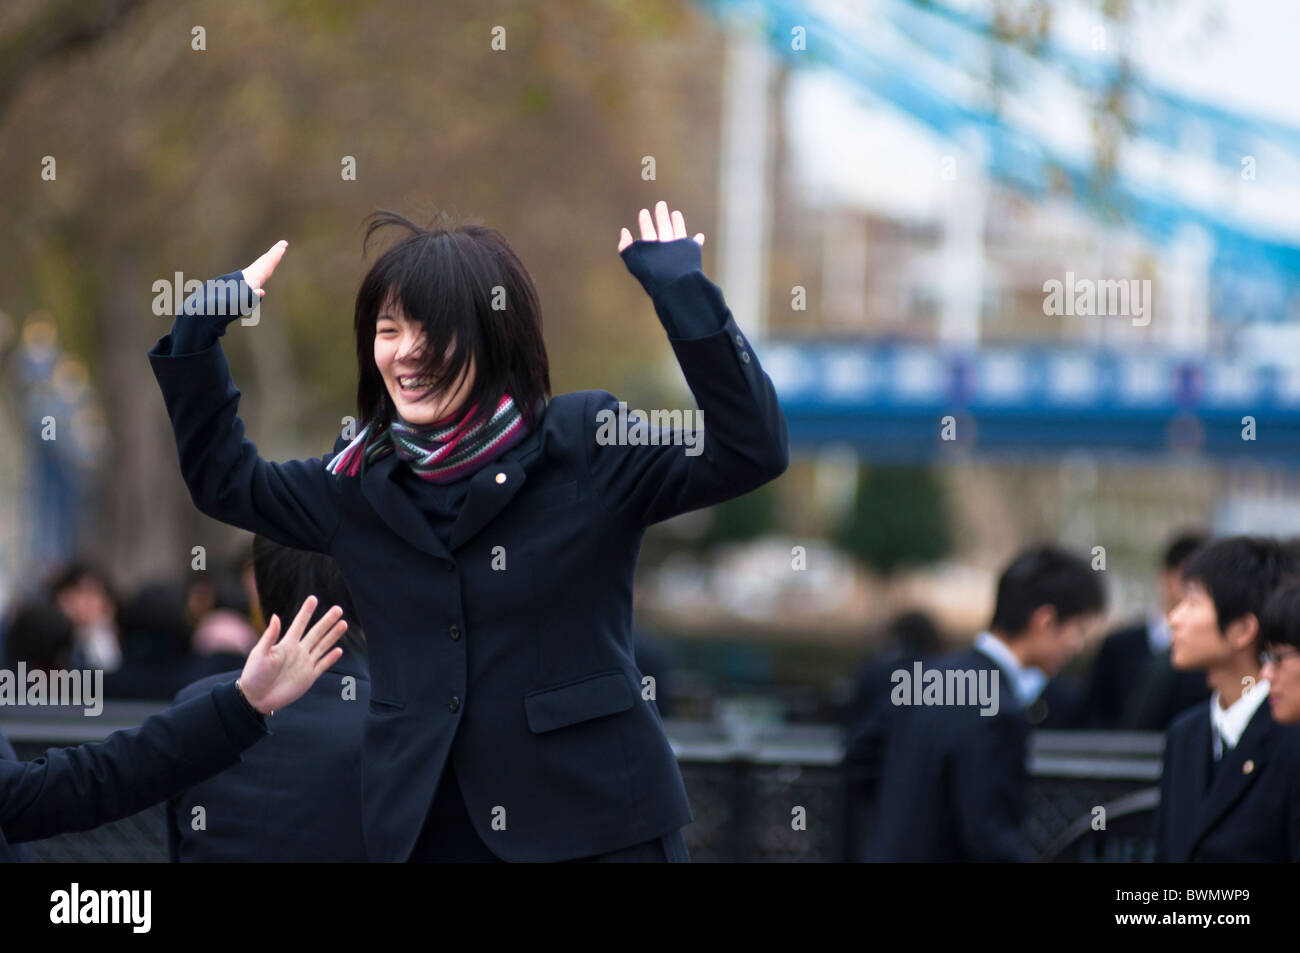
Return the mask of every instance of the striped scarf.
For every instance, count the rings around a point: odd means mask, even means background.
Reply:
[[[395,415],[371,433],[371,424],[364,426],[352,441],[330,461],[326,469],[335,475],[356,476],[365,468],[394,450],[418,476],[435,484],[446,484],[464,478],[504,452],[523,438],[530,426],[529,419],[516,407],[512,397],[505,393],[489,421],[475,426],[468,425],[475,408],[468,409],[459,419],[448,417],[429,425],[412,425]],[[539,400],[537,412],[545,405],[545,400]]]

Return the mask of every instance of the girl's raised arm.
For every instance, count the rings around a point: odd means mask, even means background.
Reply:
[[[328,553],[341,520],[341,494],[337,480],[325,470],[326,457],[277,464],[260,459],[254,444],[246,438],[237,410],[240,397],[218,340],[233,317],[249,313],[264,290],[262,286],[282,257],[288,243],[280,242],[246,269],[211,280],[187,300],[175,320],[172,332],[160,339],[148,354],[174,429],[182,475],[197,508],[206,515],[293,547]]]

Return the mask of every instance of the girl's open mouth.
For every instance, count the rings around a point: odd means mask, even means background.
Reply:
[[[433,381],[430,377],[398,376],[397,381],[401,395],[408,400],[418,400],[429,395]]]

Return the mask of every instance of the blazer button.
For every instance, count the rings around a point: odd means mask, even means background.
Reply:
[[[444,564],[446,571],[450,572],[454,571],[455,567],[454,563],[450,561],[446,561]]]
[[[749,363],[751,359],[748,350],[743,350],[740,354],[740,359],[745,363]]]
[[[742,335],[738,333],[735,338],[735,341],[738,347],[743,349],[745,346],[745,341]]]
[[[460,637],[460,628],[454,624],[449,627],[449,634],[452,640],[458,640]]]
[[[453,713],[458,712],[460,705],[460,701],[458,696],[453,696],[449,704],[449,710]]]

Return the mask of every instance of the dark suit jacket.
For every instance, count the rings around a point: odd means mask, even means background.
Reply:
[[[14,860],[13,844],[91,828],[131,815],[238,761],[241,753],[266,734],[266,729],[235,695],[233,682],[226,682],[178,706],[146,719],[140,727],[111,733],[103,742],[48,749],[41,758],[26,763],[0,759],[0,860]]]
[[[1167,733],[1160,789],[1162,798],[1155,819],[1156,861],[1183,862],[1295,862],[1300,860],[1300,726],[1285,726],[1275,723],[1266,700],[1257,710],[1235,748],[1225,752],[1217,778],[1209,785],[1212,748],[1209,703],[1196,706],[1176,719]]]
[[[878,788],[879,800],[875,833],[868,856],[871,861],[905,862],[1034,861],[1035,857],[1024,836],[1028,788],[1027,757],[1028,721],[1013,697],[1010,678],[987,656],[973,649],[925,663],[927,668],[999,672],[998,714],[984,717],[977,705],[898,706],[892,719]]]
[[[707,422],[702,454],[692,456],[661,439],[654,445],[612,445],[598,438],[605,410],[617,418],[620,402],[605,390],[556,395],[525,439],[468,478],[469,491],[445,546],[393,476],[402,461],[390,452],[359,477],[338,478],[326,471],[326,457],[275,464],[261,459],[237,416],[239,396],[219,342],[192,354],[172,355],[169,334],[149,354],[174,428],[182,473],[197,508],[210,516],[294,547],[330,553],[341,566],[368,642],[372,695],[364,728],[362,786],[366,850],[373,861],[400,861],[409,858],[450,756],[475,829],[497,856],[508,861],[556,861],[618,850],[677,830],[693,819],[677,763],[654,705],[642,700],[631,635],[633,578],[643,531],[653,523],[741,495],[780,475],[789,464],[787,427],[773,386],[736,325],[717,287],[698,269],[657,286],[651,301],[667,329],[680,315],[708,311],[716,332],[669,341]]]
[[[362,725],[371,692],[364,659],[346,650],[344,656],[312,685],[301,699],[267,719],[272,734],[226,770],[183,791],[169,801],[167,813],[170,860],[186,862],[366,862],[361,823],[360,756]],[[215,682],[234,677],[238,672],[211,676],[183,689],[176,698],[177,705],[208,690]],[[203,806],[205,830],[193,830],[194,806]]]
[[[1178,714],[1209,699],[1210,693],[1203,673],[1176,671],[1170,667],[1168,652],[1153,653],[1150,647],[1147,624],[1143,622],[1117,630],[1105,639],[1093,662],[1089,680],[1088,705],[1093,726],[1102,729],[1165,731]]]

